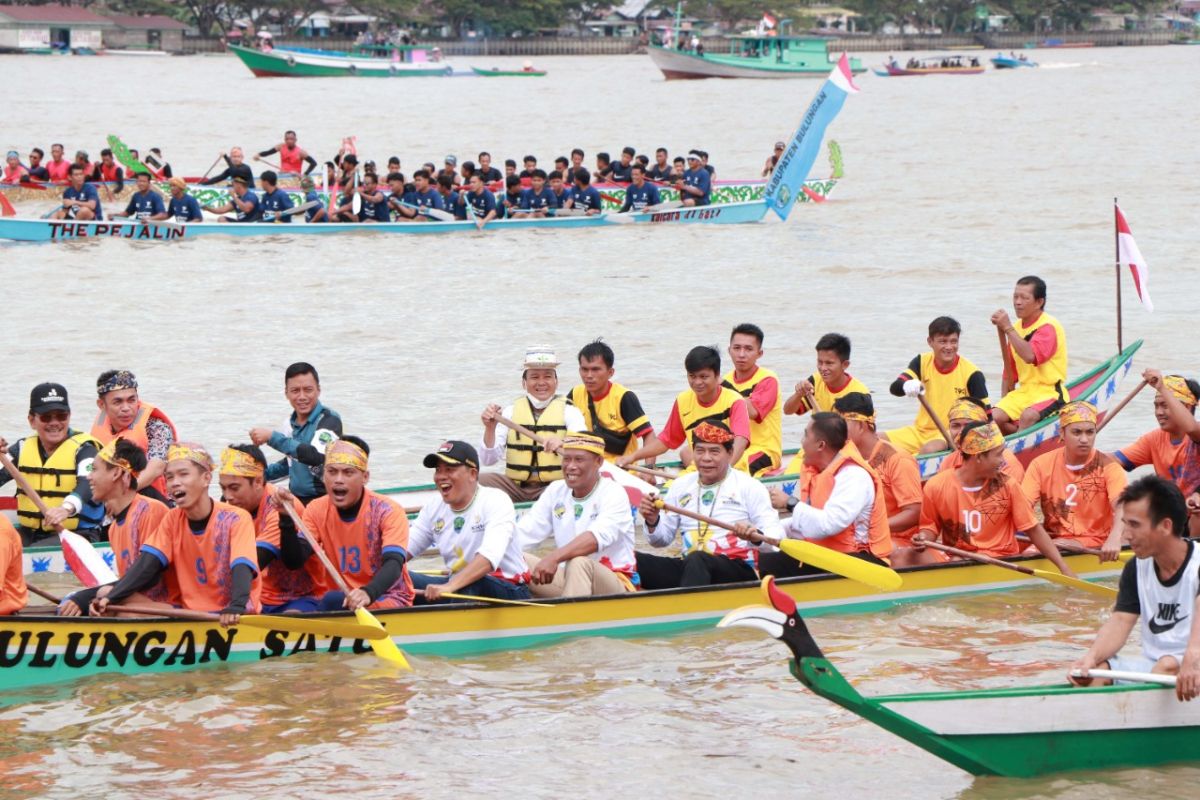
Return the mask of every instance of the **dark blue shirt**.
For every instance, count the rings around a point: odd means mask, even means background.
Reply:
[[[669,164],[661,168],[656,163],[650,165],[646,171],[646,175],[647,179],[661,181],[667,181],[671,176],[673,167]]]
[[[441,195],[435,190],[430,188],[421,193],[414,190],[406,193],[404,197],[404,202],[424,208],[431,208],[439,210],[444,210],[444,204]]]
[[[275,222],[280,212],[295,207],[289,195],[278,187],[270,192],[264,192],[261,199],[262,211],[262,221],[267,222]],[[288,223],[292,222],[292,215],[279,217],[279,222]]]
[[[478,194],[469,191],[461,193],[456,207],[455,214],[458,219],[471,219],[466,207],[468,203],[473,207],[476,216],[483,218],[490,212],[495,211],[497,207],[494,195],[485,189],[482,193]]]
[[[202,209],[196,197],[185,195],[181,198],[170,198],[168,206],[168,216],[178,222],[198,222],[203,221]]]
[[[523,190],[519,205],[522,210],[535,211],[561,207],[561,202],[548,187],[544,186],[541,192],[537,193],[531,188]]]
[[[619,162],[611,164],[611,170],[608,175],[609,181],[626,183],[632,181],[632,164],[625,166]]]
[[[696,205],[706,205],[710,203],[711,187],[711,177],[708,171],[702,168],[695,170],[687,170],[684,174],[684,185],[700,188],[703,193],[700,197],[690,193],[681,193],[681,199],[689,199],[694,200]]]
[[[163,213],[165,209],[162,196],[151,189],[145,195],[136,191],[131,197],[125,210],[126,214],[138,219],[145,219],[151,216]]]
[[[648,206],[659,205],[660,197],[657,187],[647,182],[640,188],[631,183],[626,189],[626,195],[621,211],[626,212],[631,210],[640,211]]]
[[[386,199],[378,203],[372,202],[363,197],[361,209],[358,216],[360,221],[368,219],[373,219],[379,222],[390,222],[390,211]]]
[[[600,209],[602,206],[602,200],[599,191],[590,185],[584,189],[576,187],[573,191],[574,208],[586,210]]]
[[[506,192],[501,196],[499,203],[499,209],[504,213],[497,216],[511,217],[512,212],[522,210],[522,199],[525,190],[519,190],[517,194]]]
[[[551,199],[550,208],[562,208],[567,200],[572,199],[573,195],[572,190],[568,188],[564,188],[562,192],[557,195],[551,188],[547,187],[546,191]]]
[[[314,189],[307,192],[305,196],[305,203],[314,202],[318,204],[305,212],[305,216],[306,222],[311,222],[314,216],[319,212],[325,208],[325,206],[320,194]]]
[[[242,211],[240,207],[236,205],[234,206],[235,218],[235,222],[258,222],[262,217],[262,209],[260,200],[254,190],[248,190],[240,200],[244,203],[248,202],[252,204],[251,210],[247,212]],[[231,196],[231,203],[238,198]]]
[[[95,186],[86,182],[80,190],[76,190],[72,185],[63,191],[63,200],[95,201],[95,220],[103,220],[102,209],[99,194]],[[76,208],[71,208],[67,217],[73,219]]]

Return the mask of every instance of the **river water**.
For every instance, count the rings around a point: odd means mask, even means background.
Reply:
[[[833,329],[853,338],[852,372],[875,389],[882,425],[906,425],[916,410],[885,387],[923,344],[929,319],[951,313],[964,325],[963,352],[983,368],[998,393],[999,353],[987,316],[1007,303],[1016,277],[1036,272],[1049,282],[1049,310],[1064,321],[1075,375],[1115,352],[1112,198],[1118,196],[1153,272],[1154,314],[1145,313],[1125,278],[1125,341],[1146,338],[1138,363],[1195,374],[1199,347],[1192,336],[1194,200],[1200,169],[1186,141],[1199,122],[1197,50],[1167,47],[1031,52],[1043,68],[965,78],[885,79],[865,74],[831,131],[845,153],[846,176],[827,205],[798,207],[785,224],[480,233],[460,236],[217,239],[161,244],[115,241],[0,247],[7,323],[2,336],[7,390],[0,394],[0,434],[12,441],[25,430],[28,389],[43,379],[66,383],[84,428],[96,374],[107,368],[133,368],[146,398],[167,410],[185,436],[217,448],[286,417],[281,369],[297,359],[319,366],[326,401],[373,447],[373,486],[424,481],[421,456],[445,437],[477,437],[481,408],[516,395],[524,346],[551,342],[564,360],[562,390],[571,386],[573,352],[599,335],[617,351],[617,378],[636,390],[658,426],[684,383],[682,357],[695,344],[723,344],[732,325],[753,320],[767,331],[765,363],[789,386],[811,372],[815,339]],[[976,780],[813,697],[787,676],[783,646],[750,632],[714,632],[664,640],[571,642],[546,650],[461,661],[419,658],[414,678],[379,676],[370,658],[304,660],[166,677],[86,681],[1,708],[0,797],[72,797],[96,789],[114,797],[237,796],[267,790],[273,796],[444,797],[514,791],[537,797],[724,796],[751,788],[781,795],[1000,798],[1114,796],[1180,796],[1200,777],[1194,768],[1115,772],[1032,781]],[[706,149],[722,179],[756,176],[775,139],[786,138],[817,85],[811,82],[664,82],[645,57],[546,58],[540,80],[256,80],[232,57],[149,59],[0,57],[8,88],[2,146],[22,149],[57,141],[96,153],[111,132],[137,147],[161,146],[179,173],[200,174],[224,147],[268,148],[290,127],[323,161],[344,135],[357,135],[361,158],[401,157],[405,168],[488,149],[500,160],[533,152],[545,163],[579,145],[587,151]],[[1058,679],[1105,614],[1099,600],[1033,587],[1000,595],[941,601],[872,616],[825,617],[813,631],[851,679],[870,692],[1005,685]],[[1154,424],[1147,395],[1106,428],[1101,445],[1114,450]],[[460,58],[458,68],[519,65],[520,61]],[[784,438],[797,446],[803,421],[788,420]]]

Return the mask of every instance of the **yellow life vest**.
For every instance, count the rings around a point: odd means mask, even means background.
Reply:
[[[99,442],[88,433],[76,432],[67,437],[50,456],[43,461],[39,446],[38,437],[34,435],[22,440],[16,466],[49,508],[60,507],[64,499],[74,491],[78,482],[76,456],[78,449],[88,442],[99,448]],[[17,517],[20,525],[33,530],[41,529],[43,516],[31,498],[18,488],[17,503]],[[90,528],[98,525],[103,517],[102,507],[82,508],[78,516],[68,517],[63,526],[71,530],[77,529],[82,519],[91,523]]]
[[[692,430],[705,421],[718,421],[730,425],[731,409],[735,402],[743,400],[742,396],[732,389],[722,386],[719,396],[713,404],[705,406],[700,403],[694,391],[690,389],[685,390],[676,397],[676,404],[682,425],[686,433],[688,446],[694,446]],[[747,455],[749,448],[748,446],[734,467],[748,473]]]
[[[960,398],[969,396],[968,383],[971,377],[978,369],[972,362],[961,356],[957,357],[956,364],[947,372],[940,371],[936,364],[934,352],[927,352],[919,355],[919,374],[914,374],[910,367],[903,374],[922,383],[924,387],[924,395],[930,408],[948,425],[948,412],[953,403]],[[938,427],[922,405],[918,410],[915,425],[922,434],[941,436]],[[979,399],[986,404],[990,401],[985,397]]]
[[[518,482],[534,481],[548,483],[562,478],[562,463],[561,456],[546,452],[532,440],[511,430],[507,433],[506,448],[506,475],[511,479]],[[566,398],[557,395],[535,420],[534,410],[527,397],[522,396],[513,403],[512,420],[538,434],[558,437],[562,437],[567,431],[565,420]]]
[[[1029,342],[1035,332],[1046,325],[1052,326],[1057,337],[1057,348],[1053,356],[1047,361],[1039,365],[1026,362],[1013,352],[1012,359],[1016,367],[1018,385],[1023,388],[1040,387],[1048,391],[1053,390],[1062,401],[1070,400],[1064,385],[1067,379],[1067,345],[1065,332],[1058,320],[1043,311],[1032,324],[1026,327],[1022,320],[1018,319],[1012,324],[1019,336]]]
[[[748,449],[763,453],[771,459],[770,469],[780,467],[782,460],[782,398],[777,374],[759,366],[749,380],[740,383],[735,381],[733,369],[723,379],[722,385],[737,392],[749,403],[749,398],[758,384],[767,379],[775,378],[777,387],[775,404],[766,417],[760,420],[750,419],[751,442]]]
[[[644,413],[631,421],[622,416],[622,402],[629,390],[620,384],[612,382],[606,395],[598,401],[593,399],[582,384],[575,386],[570,393],[570,403],[580,411],[589,430],[603,438],[605,442],[605,460],[612,461],[623,455],[631,454],[638,449],[636,431],[648,428],[649,422]]]

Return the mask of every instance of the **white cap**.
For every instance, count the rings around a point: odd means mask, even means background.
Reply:
[[[548,345],[532,345],[527,348],[524,361],[523,369],[556,369],[560,364],[552,347]]]

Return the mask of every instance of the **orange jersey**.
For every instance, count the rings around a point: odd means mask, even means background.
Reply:
[[[883,485],[886,509],[889,519],[906,506],[922,503],[923,491],[919,465],[912,455],[896,448],[887,442],[879,440],[866,460],[879,476]],[[904,530],[891,532],[894,546],[908,546],[911,539],[918,531],[918,525],[915,524]]]
[[[156,555],[176,580],[184,608],[218,613],[230,603],[232,592],[232,567],[240,563],[248,566],[255,572],[246,613],[257,613],[260,609],[261,581],[258,565],[253,521],[248,513],[230,504],[215,501],[205,530],[198,534],[192,532],[185,512],[180,507],[168,510],[157,529],[142,546],[142,551]]]
[[[6,516],[0,514],[0,615],[10,615],[26,606],[28,598],[28,590],[24,579],[23,564],[23,550],[20,536]]]
[[[1038,524],[1032,505],[1025,497],[1016,481],[1002,472],[977,488],[964,487],[956,472],[940,472],[925,484],[919,528],[941,538],[942,543],[962,549],[996,557],[1014,556],[1022,549],[1014,535],[1019,531],[1028,531]]]
[[[1123,468],[1113,457],[1097,451],[1082,469],[1072,470],[1067,467],[1064,450],[1060,449],[1035,458],[1030,464],[1022,483],[1023,492],[1032,504],[1042,507],[1045,530],[1053,537],[1069,538],[1089,547],[1102,547],[1112,529],[1114,520],[1114,504],[1128,482]]]
[[[254,518],[257,546],[271,551],[277,557],[263,570],[261,599],[264,606],[279,606],[300,598],[321,596],[324,572],[319,560],[311,557],[302,568],[293,570],[287,567],[282,561],[280,550],[279,511],[269,500],[278,490],[268,482]],[[303,517],[304,508],[298,501],[292,505],[298,517]]]
[[[164,504],[154,499],[138,494],[125,511],[109,525],[108,535],[118,576],[123,576],[138,558],[143,544],[154,534],[168,510]],[[168,571],[162,575],[157,584],[143,593],[152,600],[181,605],[177,583],[173,574]]]
[[[1003,456],[1002,471],[1019,484],[1023,479],[1025,474],[1025,469],[1011,450],[1006,447]],[[939,467],[939,472],[945,472],[955,470],[963,465],[964,460],[961,451],[955,450],[943,459]]]
[[[326,554],[352,590],[361,588],[370,582],[382,564],[385,552],[396,552],[408,560],[409,525],[404,509],[392,499],[365,489],[360,508],[352,521],[344,521],[328,496],[317,498],[308,505],[304,514],[304,525],[317,539]],[[406,566],[399,580],[379,597],[371,607],[383,609],[412,605],[413,588]],[[331,578],[323,577],[323,591],[338,589]]]
[[[1184,490],[1181,480],[1190,438],[1185,435],[1173,441],[1168,433],[1160,428],[1146,433],[1140,437],[1132,444],[1113,453],[1118,462],[1127,470],[1148,464],[1152,465],[1156,474],[1173,481]]]

